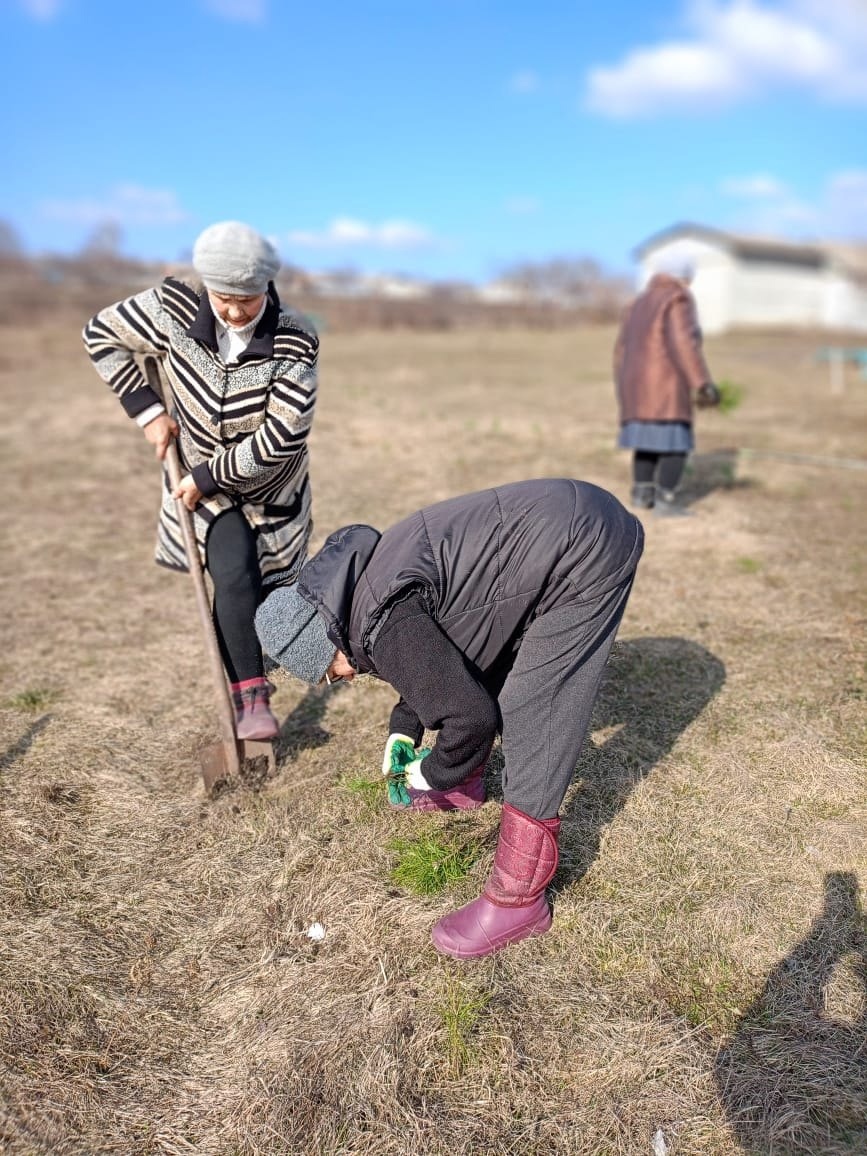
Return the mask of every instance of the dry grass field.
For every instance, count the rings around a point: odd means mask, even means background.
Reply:
[[[693,517],[646,518],[646,553],[563,816],[562,860],[553,889],[553,931],[486,960],[459,964],[434,953],[428,931],[439,915],[476,895],[490,865],[499,817],[497,750],[488,767],[493,802],[471,815],[393,816],[378,774],[393,692],[370,680],[319,691],[280,681],[275,703],[282,725],[277,775],[246,779],[207,800],[198,777],[198,750],[218,732],[190,583],[151,564],[158,482],[150,449],[88,365],[77,335],[83,318],[62,313],[37,329],[5,328],[0,341],[0,436],[7,492],[0,570],[3,599],[0,704],[0,1151],[6,1156],[286,1156],[480,1156],[537,1154],[715,1156],[867,1153],[867,937],[859,893],[867,876],[867,642],[867,471],[800,460],[867,458],[867,382],[849,369],[843,394],[833,394],[810,336],[735,335],[706,344],[714,374],[742,386],[742,403],[729,414],[700,412],[687,490]],[[566,473],[628,495],[628,456],[614,449],[615,415],[609,372],[612,329],[583,330],[323,333],[321,402],[312,440],[315,539],[352,520],[383,526],[426,502],[506,480]],[[402,882],[401,858],[419,841],[468,857],[469,871],[443,889],[419,896]]]

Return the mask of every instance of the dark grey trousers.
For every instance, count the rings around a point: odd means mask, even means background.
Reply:
[[[625,582],[594,602],[565,604],[535,619],[524,636],[515,662],[499,696],[502,719],[502,741],[505,764],[503,775],[504,801],[538,820],[555,817],[571,782],[586,735],[605,665],[627,603],[634,575]]]

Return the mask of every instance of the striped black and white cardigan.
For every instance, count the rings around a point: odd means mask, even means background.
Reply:
[[[249,344],[236,363],[224,364],[219,352],[213,314],[204,287],[167,277],[160,285],[103,309],[84,326],[83,341],[98,373],[108,383],[132,419],[159,401],[142,373],[140,357],[153,354],[160,358],[174,397],[173,413],[180,426],[179,450],[183,469],[192,474],[204,497],[193,518],[202,556],[209,525],[226,509],[239,506],[257,533],[260,566],[266,586],[293,580],[305,558],[311,527],[311,506],[306,439],[312,423],[316,397],[318,338],[309,319],[281,307],[273,286],[269,286],[268,303]],[[182,537],[165,473],[155,560],[174,569],[186,569]]]

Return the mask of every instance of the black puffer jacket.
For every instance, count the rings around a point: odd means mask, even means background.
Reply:
[[[443,731],[424,772],[434,786],[450,786],[473,768],[472,759],[484,756],[499,722],[495,700],[527,628],[535,617],[569,601],[595,601],[633,574],[643,547],[642,525],[612,495],[596,486],[570,479],[543,479],[516,483],[450,499],[422,509],[381,534],[369,526],[353,525],[334,533],[301,571],[298,590],[325,618],[330,638],[361,673],[371,672],[392,683],[413,712],[392,720],[392,727],[420,738],[420,724]],[[411,685],[416,679],[426,687],[424,696]],[[441,695],[435,686],[440,672]]]

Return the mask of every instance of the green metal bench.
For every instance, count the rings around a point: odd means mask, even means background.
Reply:
[[[823,362],[834,362],[857,365],[863,378],[867,378],[867,347],[845,346],[825,346],[819,348],[816,353],[816,360]]]

